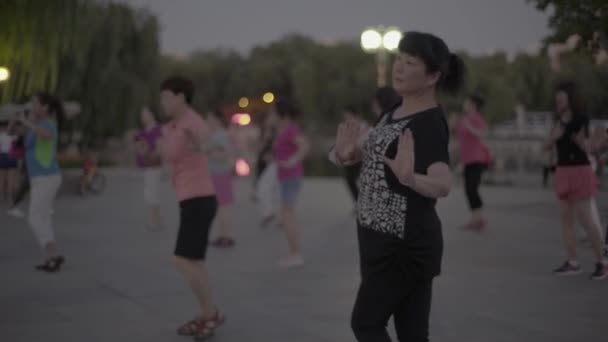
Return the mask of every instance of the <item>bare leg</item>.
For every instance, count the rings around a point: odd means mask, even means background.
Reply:
[[[483,209],[481,208],[477,209],[472,210],[472,216],[471,221],[475,223],[480,223],[484,221]]]
[[[160,205],[156,204],[152,205],[150,205],[150,224],[152,228],[157,229],[161,229],[162,227],[162,218]]]
[[[603,261],[603,246],[600,232],[601,228],[594,217],[592,207],[592,203],[590,199],[575,202],[574,208],[575,208],[577,217],[585,229],[588,236],[590,240],[596,257],[598,261]]]
[[[574,206],[570,201],[560,200],[560,216],[562,227],[562,236],[566,249],[569,262],[570,261],[576,261],[577,256],[576,253],[576,235],[574,229]]]
[[[201,313],[201,319],[207,319],[211,317],[215,314],[216,308],[212,301],[211,289],[210,288],[208,276],[204,261],[200,261],[190,260],[176,255],[174,258],[175,265],[178,270],[186,280],[198,302]]]
[[[220,237],[229,238],[233,238],[232,225],[230,219],[230,206],[222,206],[218,208],[217,217],[218,222],[220,230]]]
[[[45,250],[47,258],[48,259],[54,258],[58,256],[59,255],[58,250],[57,243],[54,241],[49,241],[45,246]]]
[[[294,208],[283,207],[281,217],[282,222],[283,222],[288,244],[289,252],[289,256],[301,256],[301,250],[299,232],[297,220]]]

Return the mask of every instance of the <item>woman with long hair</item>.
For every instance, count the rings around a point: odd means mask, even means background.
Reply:
[[[555,175],[555,190],[560,202],[560,214],[562,229],[562,236],[567,254],[567,259],[562,266],[554,270],[554,274],[558,276],[567,276],[581,273],[582,269],[577,259],[575,224],[577,220],[583,225],[592,244],[597,261],[595,269],[591,275],[591,279],[604,279],[608,274],[607,263],[602,254],[602,245],[600,228],[593,215],[592,204],[597,191],[598,185],[597,179],[593,171],[588,155],[591,151],[591,146],[589,138],[589,119],[584,113],[578,94],[576,85],[571,82],[562,82],[555,88],[555,101],[558,118],[551,130],[544,147],[548,150],[555,147],[557,151],[557,165]]]
[[[44,248],[46,255],[46,261],[35,268],[39,270],[49,272],[58,272],[66,259],[59,252],[52,224],[52,214],[53,206],[61,181],[61,175],[57,157],[57,149],[59,137],[59,128],[63,115],[63,107],[61,101],[50,93],[40,92],[33,96],[30,117],[21,116],[20,120],[28,129],[25,141],[25,159],[31,186],[31,190],[28,221],[40,244]]]
[[[464,65],[460,58],[451,53],[444,41],[430,33],[408,32],[400,42],[392,73],[393,86],[404,101],[382,115],[363,145],[359,144],[361,133],[357,123],[345,122],[339,125],[335,147],[329,157],[340,165],[348,165],[363,160],[357,215],[357,224],[360,258],[361,282],[352,317],[352,328],[359,342],[384,342],[391,341],[386,329],[388,321],[392,316],[399,341],[427,342],[433,280],[440,272],[443,248],[442,225],[435,208],[437,200],[448,195],[452,185],[452,175],[449,165],[449,131],[444,111],[438,101],[438,92],[443,91],[456,92],[463,84]]]

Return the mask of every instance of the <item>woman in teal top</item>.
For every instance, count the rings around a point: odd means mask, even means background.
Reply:
[[[58,121],[62,118],[63,110],[61,102],[55,97],[47,93],[41,92],[32,97],[31,119],[19,118],[28,129],[25,140],[25,160],[31,184],[31,191],[28,221],[36,237],[46,253],[46,262],[36,267],[37,270],[52,272],[59,271],[65,259],[59,252],[55,239],[52,224],[52,214],[53,206],[61,181],[60,169],[57,161]]]

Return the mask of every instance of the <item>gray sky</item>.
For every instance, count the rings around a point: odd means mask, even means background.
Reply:
[[[224,47],[246,52],[254,45],[268,43],[288,33],[299,32],[321,40],[358,40],[361,31],[369,25],[395,25],[404,30],[420,30],[434,33],[445,39],[450,48],[477,54],[493,49],[500,49],[512,52],[523,49],[541,40],[547,33],[547,15],[539,12],[524,0],[122,0],[140,6],[147,7],[158,14],[163,28],[161,40],[163,52],[185,54],[197,49]]]

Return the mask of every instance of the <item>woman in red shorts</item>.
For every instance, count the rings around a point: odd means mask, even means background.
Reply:
[[[562,226],[562,235],[567,252],[567,259],[565,263],[554,271],[554,275],[563,276],[580,274],[582,270],[577,260],[576,247],[575,220],[578,219],[585,228],[592,243],[597,261],[596,267],[590,278],[598,280],[608,277],[608,269],[607,264],[602,255],[602,245],[600,229],[592,214],[592,202],[597,191],[598,183],[587,154],[590,150],[589,133],[589,118],[583,114],[577,95],[575,83],[565,82],[557,86],[555,96],[556,109],[558,118],[555,123],[545,144],[546,149],[556,148],[558,157],[555,179],[555,189],[560,201],[560,214]]]

